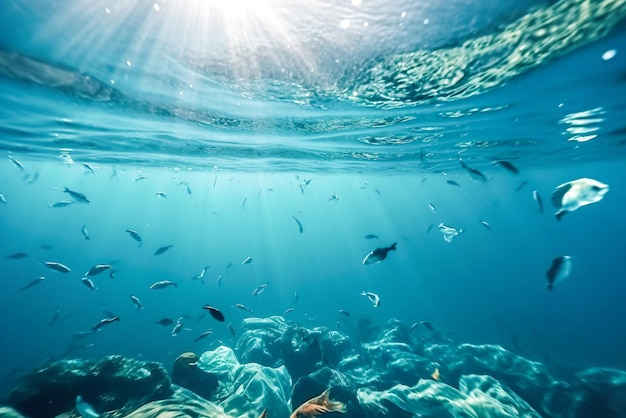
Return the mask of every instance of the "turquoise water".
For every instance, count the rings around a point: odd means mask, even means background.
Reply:
[[[492,1],[424,6],[412,2],[293,5],[286,1],[234,9],[208,2],[129,2],[123,6],[88,2],[52,5],[29,1],[4,6],[0,19],[0,131],[0,194],[0,249],[2,337],[0,373],[5,394],[20,374],[47,360],[75,356],[97,359],[113,353],[171,364],[182,351],[200,352],[236,342],[226,326],[231,322],[238,333],[245,317],[282,315],[307,327],[324,326],[352,334],[360,317],[381,325],[393,317],[409,325],[425,319],[457,343],[495,344],[554,368],[626,367],[624,317],[623,223],[626,89],[626,36],[623,27],[626,3],[618,1],[517,2],[515,7]],[[611,186],[605,198],[556,220],[549,196],[558,185],[586,176]],[[546,273],[553,258],[569,254],[574,262],[571,276],[548,291]],[[95,264],[113,264],[116,274],[91,277],[98,290],[88,289],[80,279]],[[362,265],[369,251],[396,243],[398,247],[380,264]],[[81,340],[76,335],[113,313],[121,320]],[[154,321],[184,316],[185,327],[177,337]],[[227,318],[223,324],[201,313],[207,303],[220,309]],[[439,222],[464,230],[450,242],[444,241]],[[82,203],[63,192],[66,187],[85,194],[91,203]],[[72,270],[66,274],[51,270],[43,262],[60,262]],[[458,160],[485,174],[486,182],[474,179]],[[172,280],[179,286],[150,291],[151,283]],[[377,309],[360,291],[374,292],[381,297]],[[516,165],[519,175],[492,163],[503,160]],[[136,230],[143,239],[141,247],[125,230]],[[214,330],[210,338],[194,341],[206,328]],[[532,191],[543,197],[544,212],[540,212]],[[144,308],[138,311],[129,295],[138,296]],[[262,294],[251,295],[261,283],[270,283]],[[65,207],[49,207],[60,200],[73,202]],[[169,244],[174,246],[159,256],[154,251]],[[30,288],[19,290],[39,277],[46,278]],[[348,320],[336,313],[342,308],[352,314]],[[3,258],[19,252],[28,254],[20,259]],[[193,278],[208,266],[203,280]],[[253,313],[234,307],[244,303]]]

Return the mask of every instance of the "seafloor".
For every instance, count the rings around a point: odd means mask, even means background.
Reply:
[[[235,349],[224,346],[201,354],[181,353],[169,372],[163,364],[113,356],[99,360],[64,359],[45,364],[22,376],[3,403],[6,407],[0,409],[1,417],[79,417],[75,402],[78,395],[94,409],[81,414],[94,418],[99,415],[103,417],[259,417],[265,409],[268,417],[289,417],[295,407],[329,388],[331,399],[346,403],[345,418],[390,417],[491,417],[617,418],[626,416],[626,372],[608,368],[592,368],[576,372],[567,372],[519,356],[497,345],[455,344],[426,321],[409,326],[393,319],[381,328],[366,320],[361,320],[353,337],[324,327],[309,329],[278,316],[266,318],[249,318],[244,321]]]

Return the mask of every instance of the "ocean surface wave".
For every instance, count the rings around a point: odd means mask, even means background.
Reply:
[[[437,171],[456,169],[461,156],[483,166],[500,157],[530,165],[621,156],[623,124],[616,115],[626,104],[623,99],[601,94],[623,84],[622,59],[611,46],[624,40],[620,30],[613,30],[626,14],[625,0],[564,0],[550,3],[525,2],[506,12],[502,5],[483,17],[487,2],[463,9],[469,22],[447,33],[436,18],[453,12],[450,8],[420,7],[402,1],[384,8],[334,7],[335,26],[329,28],[327,11],[301,18],[291,10],[290,18],[253,8],[248,15],[191,5],[185,11],[180,4],[137,3],[120,11],[80,3],[81,7],[42,7],[30,24],[33,33],[27,36],[18,27],[39,2],[9,7],[1,23],[10,23],[18,37],[0,36],[1,149],[46,158],[64,153],[95,163],[162,165],[202,169],[215,166],[238,169],[389,169]],[[576,127],[578,134],[567,137],[572,131],[570,116],[599,109],[592,136]],[[581,52],[554,59],[608,35],[607,49],[598,51],[597,43]],[[362,45],[363,40],[376,38],[376,30],[387,44]],[[171,34],[172,25],[186,25],[183,38]],[[197,28],[202,19],[189,11],[206,12],[207,27]],[[600,94],[581,104],[590,87]],[[581,143],[598,137],[602,140],[580,149]],[[242,33],[230,33],[228,24],[239,26]],[[307,23],[314,29],[293,29]],[[435,25],[437,29],[426,33],[423,28]],[[596,64],[582,67],[591,57]],[[349,65],[335,57],[342,53]],[[103,23],[103,15],[116,23]],[[41,22],[47,13],[51,23]],[[348,39],[336,36],[339,29]],[[400,18],[390,16],[401,9]],[[282,23],[272,31],[271,23]],[[71,37],[60,43],[60,35]]]

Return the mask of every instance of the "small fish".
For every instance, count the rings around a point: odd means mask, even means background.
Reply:
[[[85,224],[81,228],[81,232],[84,237],[85,240],[90,240],[90,237],[88,231]]]
[[[609,186],[596,180],[588,178],[581,178],[560,185],[552,192],[551,201],[557,211],[555,215],[558,221],[568,212],[574,211],[581,207],[600,201],[609,190]]]
[[[389,251],[396,250],[396,244],[398,243],[394,243],[388,247],[377,248],[366,255],[362,262],[362,264],[366,265],[379,263],[386,259],[387,255]]]
[[[234,326],[231,321],[228,325],[228,328],[232,336],[235,337],[236,333],[236,331]]]
[[[74,340],[81,340],[89,336],[94,334],[98,330],[88,330],[86,331],[74,332],[72,336]]]
[[[296,217],[292,215],[293,219],[294,219],[298,226],[300,234],[301,233],[303,233],[303,227],[301,223]]]
[[[428,206],[433,214],[436,214],[436,207],[433,205],[435,204],[429,203]]]
[[[166,192],[163,192],[159,191],[161,192],[156,192],[156,196],[157,196],[163,199],[167,199],[167,195]]]
[[[464,232],[464,231],[463,227],[458,229],[454,227],[445,225],[443,222],[440,222],[439,226],[438,224],[438,229],[440,230],[443,235],[444,240],[447,242],[452,242],[453,239]]]
[[[174,323],[174,320],[170,318],[165,317],[155,322],[155,324],[158,324],[164,326],[168,326]]]
[[[211,335],[212,335],[213,332],[210,330],[208,330],[204,332],[197,337],[195,338],[194,342],[197,342]]]
[[[459,159],[460,164],[473,179],[476,180],[483,182],[483,183],[487,181],[487,179],[485,175],[480,171],[474,168],[468,166],[461,160],[463,159]]]
[[[136,230],[128,229],[124,232],[128,232],[133,239],[141,246],[143,242],[141,237]]]
[[[84,194],[79,192],[73,191],[66,187],[65,186],[64,193],[68,193],[72,198],[79,202],[85,203],[89,204],[90,202]]]
[[[479,220],[479,223],[483,225],[484,227],[490,231],[492,231],[492,229],[490,225],[487,221],[483,220]]]
[[[217,285],[219,286],[221,285],[221,281],[223,277],[223,276],[224,275],[220,274],[217,279]]]
[[[335,194],[333,192],[328,200],[331,201],[336,200],[334,201],[338,201],[341,199]]]
[[[49,321],[49,326],[53,326],[58,320],[60,316],[61,312],[62,311],[57,310],[53,316],[50,322]]]
[[[296,308],[291,307],[293,308],[289,308],[284,311],[283,315],[286,315],[291,313],[296,310],[294,309]]]
[[[141,175],[135,179],[134,182],[137,182],[143,180],[147,178],[146,176]]]
[[[99,418],[100,416],[91,405],[84,401],[81,395],[77,395],[75,402],[76,409],[79,413],[82,418]]]
[[[5,196],[3,195],[5,194],[0,194],[0,203],[7,204],[7,201]]]
[[[160,255],[167,251],[168,250],[174,246],[172,245],[166,245],[168,246],[163,246],[159,248],[155,251],[154,255]]]
[[[522,181],[516,189],[515,191],[518,192],[526,185],[528,184],[528,181]]]
[[[293,304],[296,304],[298,302],[299,298],[299,294],[296,292],[294,292],[294,297]]]
[[[432,332],[434,331],[434,327],[430,322],[426,321],[420,321],[418,324],[423,326],[428,329],[428,330]]]
[[[424,186],[422,185],[428,180],[428,176],[424,176],[421,181],[420,184],[420,186]]]
[[[241,263],[243,265],[247,264],[252,266],[253,264],[253,258],[250,256],[246,257]]]
[[[120,317],[118,316],[114,316],[110,318],[105,318],[101,320],[96,324],[89,329],[92,331],[96,331],[106,325],[111,324],[115,322],[119,322],[120,321]]]
[[[81,280],[83,284],[87,287],[92,290],[97,290],[97,288],[93,282],[92,280],[87,277],[83,277]]]
[[[16,252],[5,257],[6,260],[15,260],[22,259],[28,257],[28,254],[25,252]]]
[[[377,294],[370,292],[362,291],[361,294],[361,296],[365,296],[373,303],[373,307],[377,308],[376,307],[380,306],[380,298]]]
[[[241,205],[242,208],[245,208],[246,200],[247,202],[247,198],[246,196],[243,200],[242,204]]]
[[[572,256],[560,256],[555,258],[554,258],[549,269],[546,273],[547,281],[548,279],[547,287],[550,292],[553,288],[553,285],[568,278],[571,273],[572,267]]]
[[[75,202],[67,201],[59,201],[49,205],[49,207],[54,208],[56,208],[65,207],[74,203]]]
[[[351,315],[348,311],[341,309],[337,311],[338,316],[339,315],[342,315],[348,317],[352,316]]]
[[[130,298],[133,303],[137,308],[138,309],[143,309],[142,303],[140,301],[138,297],[134,295],[130,295]]]
[[[29,186],[31,184],[32,184],[38,180],[39,176],[39,172],[35,172],[32,176],[28,181]]]
[[[113,266],[112,265],[104,264],[97,264],[90,268],[89,271],[84,274],[84,277],[90,277],[98,275],[102,273],[103,271],[108,270],[113,270]]]
[[[331,412],[336,412],[345,413],[346,409],[346,405],[342,402],[330,400],[329,395],[330,388],[325,390],[322,394],[303,403],[291,414],[290,418],[294,418],[311,417]]]
[[[40,248],[44,250],[51,250],[53,247],[50,245],[41,245]]]
[[[502,160],[498,160],[493,162],[494,165],[499,165],[506,170],[510,172],[515,174],[519,174],[519,171],[511,162]]]
[[[427,228],[425,232],[427,233],[425,234],[429,234],[432,230],[434,228],[434,224],[430,224]]]
[[[246,306],[242,304],[235,304],[235,307],[239,308],[238,309],[246,311],[250,313],[253,313],[253,311],[249,308]]]
[[[166,288],[170,286],[177,287],[177,283],[168,280],[164,280],[162,281],[156,282],[152,284],[149,288],[151,290],[162,289]]]
[[[174,337],[178,335],[182,329],[183,327],[182,317],[179,317],[176,322],[176,324],[172,330],[171,332],[171,336]]]
[[[534,190],[533,193],[533,198],[537,203],[539,210],[540,213],[543,213],[543,204],[542,199],[540,195],[537,190]]]
[[[42,276],[32,281],[19,289],[18,292],[21,292],[28,289],[33,287],[39,284],[44,280],[45,280],[45,277]]]
[[[373,234],[368,234],[363,237],[366,239],[374,239],[378,240],[380,238],[377,235]]]
[[[95,174],[95,173],[92,167],[87,163],[81,163],[82,167],[89,171],[91,174]]]
[[[252,296],[256,296],[262,293],[269,285],[269,283],[264,283],[256,287],[252,293]]]
[[[43,264],[47,266],[49,268],[56,271],[63,273],[67,273],[72,272],[70,268],[60,263],[56,262],[44,262]]]
[[[225,318],[222,312],[218,309],[209,305],[205,305],[202,309],[208,310],[211,316],[218,321],[223,322],[225,321]]]
[[[22,163],[10,155],[7,157],[12,161],[14,165],[22,171],[24,171],[24,167]]]
[[[200,274],[196,275],[193,279],[197,280],[201,280],[202,281],[204,279],[206,272],[210,267],[211,266],[206,266],[201,270]]]
[[[446,182],[447,184],[452,186],[461,187],[461,185],[457,182],[453,180],[447,180]]]
[[[438,368],[437,367],[431,375],[431,378],[436,381],[439,381],[440,379],[440,372]]]

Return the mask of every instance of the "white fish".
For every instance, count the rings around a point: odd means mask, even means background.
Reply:
[[[554,216],[559,220],[568,212],[574,211],[583,206],[600,201],[609,190],[609,186],[596,180],[588,178],[579,179],[564,183],[558,186],[553,192],[551,198],[552,204],[558,209]]]
[[[76,399],[76,410],[78,411],[82,418],[97,418],[101,415],[97,413],[91,405],[87,403],[83,400],[81,395],[78,395]]]
[[[49,207],[55,208],[64,207],[72,204],[75,202],[67,201],[59,201],[49,205]]]
[[[246,264],[253,265],[253,259],[250,255],[243,260],[241,264],[243,265]]]
[[[130,297],[132,301],[138,309],[143,309],[143,307],[139,299],[139,298],[134,295],[131,295]]]
[[[166,288],[170,286],[177,287],[177,284],[171,281],[167,280],[157,282],[153,283],[150,287],[151,290],[162,289]]]
[[[85,286],[92,290],[97,290],[97,288],[93,282],[92,280],[87,277],[83,277],[81,280]]]
[[[440,230],[443,235],[444,240],[447,242],[452,242],[453,239],[462,233],[463,233],[463,228],[461,228],[457,229],[457,228],[445,225],[443,222],[440,222],[439,226],[438,224],[438,229]]]
[[[12,161],[14,165],[22,171],[24,171],[24,167],[22,163],[10,155],[7,157]]]
[[[56,262],[44,262],[43,264],[47,266],[49,268],[53,270],[55,270],[62,273],[67,273],[72,272],[70,268],[60,263]]]
[[[179,317],[176,324],[172,330],[171,335],[173,337],[179,334],[183,327],[182,317]]]
[[[0,203],[7,204],[7,201],[4,195],[5,194],[0,194]]]
[[[555,284],[566,279],[571,274],[572,266],[572,256],[560,256],[553,259],[552,263],[549,269],[546,273],[546,276],[548,280],[547,288],[551,291],[554,285]]]
[[[376,294],[372,292],[370,292],[362,291],[360,295],[365,296],[373,303],[373,307],[377,307],[380,306],[380,297]]]
[[[167,199],[167,194],[164,192],[156,192],[156,194],[159,198],[160,197],[164,199]]]
[[[86,230],[86,225],[83,225],[81,229],[81,231],[85,239],[86,240],[90,240],[90,238],[87,228]]]
[[[262,293],[269,285],[269,283],[264,283],[255,288],[255,289],[252,294],[252,296],[256,296]]]

